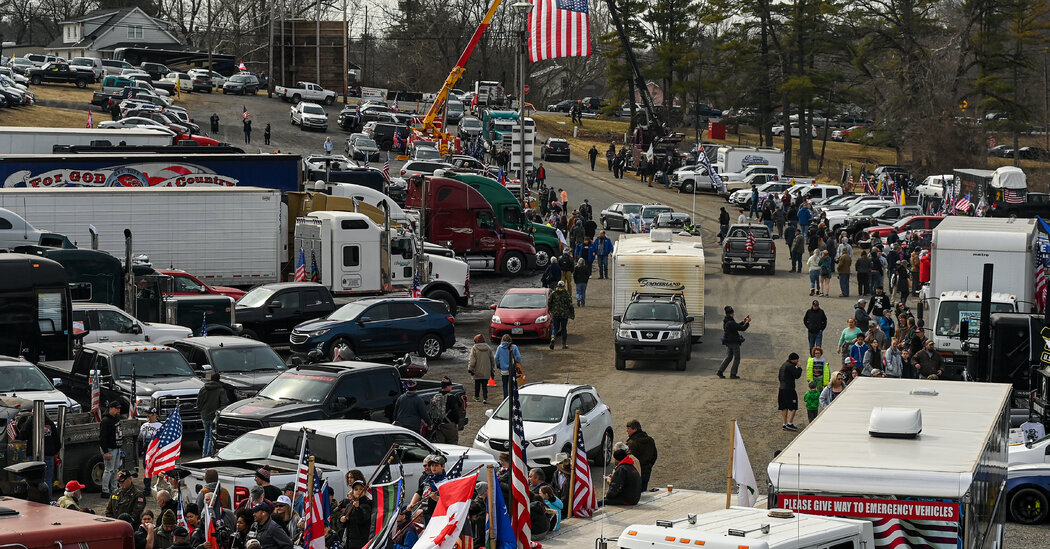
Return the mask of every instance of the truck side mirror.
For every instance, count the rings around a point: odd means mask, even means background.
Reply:
[[[52,382],[55,387],[57,388],[63,385],[63,380],[60,378],[52,378]]]
[[[131,334],[135,334],[137,335],[142,333],[142,329],[140,325],[138,324],[133,324],[131,328],[130,327],[130,332]]]
[[[621,322],[622,318],[622,316],[620,315],[614,315],[612,318],[613,320],[617,322]]]
[[[960,331],[959,335],[960,337],[960,341],[965,342],[969,339],[969,320],[963,320],[960,324]]]
[[[687,316],[685,319],[686,322],[693,322],[695,319],[695,317],[693,316]]]
[[[333,403],[333,410],[339,411],[340,410],[346,410],[349,406],[349,402],[347,397],[336,397]]]
[[[268,307],[270,309],[279,309],[281,306],[281,302],[277,300],[276,300],[269,302]]]

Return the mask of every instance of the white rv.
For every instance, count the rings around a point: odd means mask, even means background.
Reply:
[[[687,233],[674,233],[666,229],[658,229],[649,233],[621,235],[614,247],[610,267],[612,274],[613,297],[612,316],[622,315],[635,293],[659,293],[680,294],[684,297],[689,314],[694,317],[693,334],[695,339],[703,335],[705,257],[701,236],[691,236]]]

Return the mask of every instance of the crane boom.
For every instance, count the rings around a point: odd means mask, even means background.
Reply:
[[[638,64],[634,55],[632,47],[614,0],[606,0],[609,9],[610,15],[623,46],[625,55],[633,73],[636,87],[639,91],[646,120],[643,128],[648,128],[654,125],[659,126],[660,122],[656,114],[654,103]],[[628,100],[633,102],[633,97]]]

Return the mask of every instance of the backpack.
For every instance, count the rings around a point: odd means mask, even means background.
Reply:
[[[440,391],[432,397],[429,403],[427,411],[429,420],[432,425],[439,425],[447,421],[447,400],[450,393]]]

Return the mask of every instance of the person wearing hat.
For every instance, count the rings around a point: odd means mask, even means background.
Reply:
[[[257,486],[262,487],[265,499],[274,503],[281,494],[281,490],[270,484],[271,468],[267,465],[264,466],[256,470],[254,477]]]
[[[778,401],[778,407],[782,416],[782,429],[789,431],[799,431],[793,422],[798,409],[798,396],[795,387],[795,381],[802,376],[803,370],[798,364],[800,358],[797,353],[792,352],[781,366],[778,375],[779,382]]]
[[[615,468],[612,474],[605,477],[608,487],[606,493],[606,497],[598,502],[598,506],[615,505],[634,505],[638,503],[641,493],[641,481],[640,476],[632,461],[628,461],[628,452],[622,449],[618,449],[613,451],[613,458],[616,464]]]
[[[202,448],[203,456],[207,457],[212,455],[214,441],[213,422],[217,413],[230,402],[226,387],[220,383],[219,372],[212,370],[208,375],[208,379],[199,391],[197,398],[197,405],[203,422],[204,432],[204,439]]]
[[[174,527],[171,533],[173,542],[170,546],[170,549],[192,549],[192,546],[189,541],[190,533],[186,527],[180,525]]]
[[[439,495],[437,485],[446,479],[445,469],[446,459],[444,455],[431,455],[424,459],[424,474],[420,478],[418,487],[409,505],[409,509],[421,508],[424,524],[428,523],[434,512]]]
[[[291,498],[282,494],[276,500],[274,506],[274,512],[272,517],[287,533],[290,539],[297,539],[300,533],[299,526],[301,516],[293,510]]]
[[[365,482],[360,480],[356,480],[351,484],[349,496],[342,505],[344,510],[343,514],[339,517],[337,523],[333,525],[340,529],[339,536],[344,549],[360,549],[369,541],[372,527],[371,520],[372,504],[367,495],[367,488]]]
[[[806,348],[811,349],[822,345],[823,332],[826,328],[827,324],[827,317],[825,311],[820,308],[820,304],[818,300],[813,300],[811,304],[811,308],[807,309],[803,319],[803,323],[807,330],[809,346]]]
[[[282,528],[271,518],[274,508],[269,502],[264,501],[255,505],[252,509],[255,521],[249,536],[253,537],[259,541],[262,549],[288,549],[292,546],[292,542],[286,531]],[[254,536],[250,535],[254,532]]]
[[[213,468],[205,469],[204,478],[205,484],[199,491],[195,503],[199,508],[203,508],[205,504],[204,499],[205,494],[214,492],[217,487],[221,490],[220,501],[222,508],[227,509],[232,509],[232,501],[229,493],[227,489],[219,485],[218,471]]]
[[[442,399],[444,401],[443,414],[439,419],[432,413],[430,418],[432,424],[433,435],[431,439],[434,443],[458,444],[459,427],[466,414],[461,399],[451,394],[453,384],[448,377],[444,376],[440,382],[440,393],[431,398],[438,399],[437,403],[432,400],[431,405],[432,412],[435,406],[440,407]]]
[[[167,549],[173,544],[173,531],[176,525],[177,520],[175,511],[168,509],[161,513],[160,527],[155,529],[155,537],[153,549]]]
[[[732,368],[730,374],[730,379],[739,379],[738,372],[739,364],[741,359],[740,348],[745,339],[739,333],[747,330],[750,324],[751,316],[746,316],[743,322],[739,323],[735,321],[735,312],[732,306],[724,306],[725,316],[723,320],[723,325],[724,333],[722,338],[722,342],[727,348],[727,354],[720,366],[716,375],[720,378],[725,378],[724,372],[732,361]]]
[[[58,506],[63,508],[80,511],[79,503],[82,495],[82,491],[86,486],[80,483],[76,480],[71,480],[66,483],[64,494],[57,501]]]
[[[155,437],[162,425],[158,418],[158,408],[152,407],[146,411],[147,417],[147,421],[140,426],[140,431],[138,441],[138,451],[139,455],[144,457],[149,444]],[[152,488],[151,477],[144,476],[144,493],[147,495],[151,494]]]
[[[563,349],[567,349],[567,327],[569,319],[574,319],[575,312],[572,298],[569,293],[567,284],[563,281],[559,282],[555,290],[550,293],[547,302],[551,317],[552,329],[551,338],[549,344],[549,349],[553,350],[558,335],[561,334],[562,346]]]
[[[108,410],[102,419],[99,432],[99,442],[104,461],[104,471],[102,477],[102,484],[101,497],[108,500],[111,493],[116,493],[118,486],[117,472],[120,459],[120,451],[119,426],[121,410],[121,403],[118,399],[108,403]]]
[[[550,484],[557,498],[564,502],[568,501],[572,471],[571,455],[567,453],[557,453],[554,460],[556,468],[551,480]],[[569,515],[570,509],[566,508],[561,508],[561,517],[566,519]]]
[[[114,492],[111,497],[105,511],[105,516],[110,517],[116,517],[123,513],[128,513],[136,521],[144,509],[146,504],[145,497],[141,491],[133,485],[133,481],[134,475],[129,471],[125,470],[121,470],[117,476],[119,487],[118,491]]]
[[[407,391],[399,396],[395,402],[394,409],[393,423],[421,434],[424,427],[429,427],[427,406],[417,392],[417,383],[413,380],[408,380],[406,384]]]
[[[283,487],[282,491],[283,495],[287,496],[292,502],[292,509],[293,511],[302,515],[304,506],[305,494],[303,493],[296,494],[295,491],[295,481],[289,482]]]

